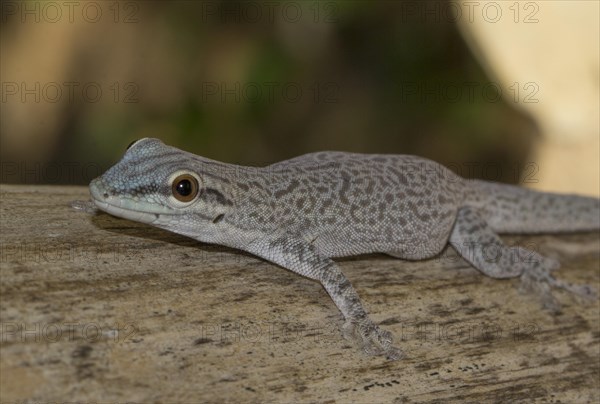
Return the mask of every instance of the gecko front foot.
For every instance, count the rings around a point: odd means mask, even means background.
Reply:
[[[365,353],[371,356],[384,356],[390,360],[399,360],[404,356],[403,352],[398,348],[392,345],[393,339],[391,332],[382,329],[369,320],[361,322],[347,320],[344,324],[342,329],[345,338],[353,340],[358,342]]]

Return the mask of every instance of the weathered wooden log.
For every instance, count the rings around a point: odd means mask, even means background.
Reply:
[[[222,402],[296,401],[353,402],[424,402],[440,400],[499,401],[600,402],[600,310],[598,301],[582,305],[565,292],[557,291],[564,308],[557,316],[543,311],[535,297],[518,294],[518,280],[494,280],[480,274],[449,249],[436,259],[411,263],[378,254],[339,260],[375,320],[394,333],[407,358],[394,362],[366,356],[341,337],[339,312],[320,285],[243,252],[200,243],[165,231],[102,214],[89,215],[70,208],[71,200],[88,198],[86,187],[1,185],[0,193],[0,319],[1,333],[0,386],[2,402],[45,401]],[[599,233],[552,236],[506,237],[510,244],[520,243],[563,262],[557,274],[567,281],[600,285]]]

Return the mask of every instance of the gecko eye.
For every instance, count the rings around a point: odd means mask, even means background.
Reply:
[[[178,201],[183,202],[190,202],[197,196],[199,192],[199,188],[198,181],[195,177],[189,174],[181,174],[174,179],[172,183],[172,191],[173,195]]]

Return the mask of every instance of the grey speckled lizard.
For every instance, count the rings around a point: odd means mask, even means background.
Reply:
[[[392,345],[392,336],[371,321],[355,290],[332,258],[378,252],[405,259],[418,260],[435,256],[449,243],[466,260],[486,275],[495,278],[521,277],[523,286],[540,296],[545,307],[555,310],[559,305],[550,292],[551,286],[564,288],[579,295],[594,298],[593,288],[568,284],[553,277],[550,272],[558,267],[558,262],[522,248],[505,246],[496,233],[536,233],[598,230],[600,226],[600,200],[596,198],[535,192],[514,186],[463,179],[437,163],[419,157],[404,155],[373,155],[336,152],[319,152],[305,155],[262,168],[238,166],[215,161],[168,146],[156,139],[145,138],[132,143],[120,162],[90,184],[92,202],[100,209],[116,216],[152,225],[202,241],[244,250],[321,283],[345,318],[344,335],[358,340],[367,353],[399,359],[402,351]]]

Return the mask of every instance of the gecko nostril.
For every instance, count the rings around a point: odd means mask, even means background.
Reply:
[[[105,192],[103,195],[103,196],[105,199],[109,197],[109,194]]]

